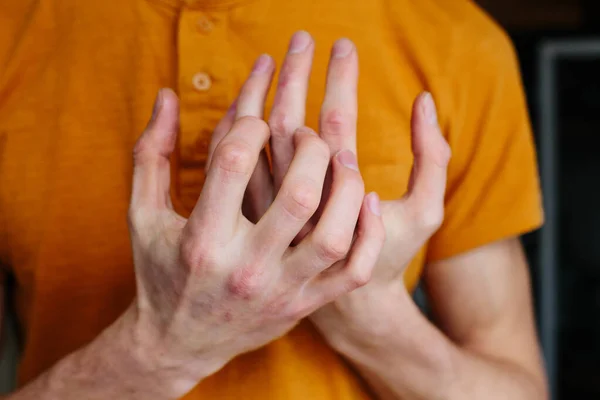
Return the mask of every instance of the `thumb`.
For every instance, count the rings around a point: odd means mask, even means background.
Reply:
[[[177,134],[179,127],[179,109],[177,95],[171,89],[160,89],[157,95],[151,119],[146,128],[134,147],[133,154],[134,167],[133,172],[133,182],[131,204],[131,209],[143,208],[160,209],[171,207],[171,203],[169,190],[170,186],[170,167],[169,158],[175,147]]]
[[[414,162],[407,194],[403,200],[411,216],[416,218],[416,222],[430,234],[437,229],[443,220],[445,191],[447,178],[447,168],[451,154],[449,146],[442,134],[438,123],[436,107],[431,94],[423,93],[416,100],[413,106],[411,125],[412,137],[412,149],[414,157]]]

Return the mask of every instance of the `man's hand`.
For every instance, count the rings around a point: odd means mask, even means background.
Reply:
[[[177,388],[183,394],[204,377],[213,373],[236,355],[255,349],[286,333],[302,318],[339,296],[367,283],[384,239],[377,197],[364,195],[363,182],[353,160],[340,156],[333,160],[331,193],[324,205],[323,215],[312,231],[293,249],[289,245],[317,209],[330,159],[328,145],[308,128],[298,129],[293,136],[294,153],[273,203],[255,225],[242,215],[241,206],[248,183],[270,134],[269,127],[261,119],[247,116],[233,122],[214,151],[202,193],[189,219],[184,219],[172,210],[169,198],[169,156],[174,147],[178,112],[176,96],[170,90],[162,90],[159,94],[153,119],[136,146],[134,154],[134,179],[130,213],[130,225],[138,292],[135,304],[135,336],[140,343],[145,361],[159,369],[179,370],[188,381],[179,380]],[[270,57],[263,56],[257,61],[249,82],[267,84],[273,67]],[[252,110],[256,88],[248,85],[237,100],[237,111]],[[340,251],[330,239],[341,235],[348,247]],[[358,220],[358,239],[351,245],[352,233]],[[352,254],[344,259],[347,249]]]
[[[373,343],[379,335],[387,335],[390,328],[385,316],[394,314],[394,309],[399,306],[398,296],[401,291],[408,296],[403,279],[403,271],[421,247],[439,227],[443,220],[446,173],[449,157],[449,149],[438,127],[435,106],[430,94],[423,94],[416,99],[413,107],[411,128],[414,162],[407,193],[400,199],[382,202],[382,212],[386,233],[386,242],[368,285],[335,301],[315,312],[311,318],[333,347],[341,351],[348,341]]]

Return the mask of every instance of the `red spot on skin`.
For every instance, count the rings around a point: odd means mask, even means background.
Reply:
[[[280,77],[278,83],[278,87],[281,88],[286,88],[290,82],[291,80],[291,72],[292,72],[288,65],[285,65],[282,70],[280,74]]]
[[[239,299],[248,300],[255,296],[260,289],[259,284],[259,280],[260,278],[255,267],[248,266],[240,268],[232,273],[227,284],[227,288],[230,294]]]
[[[278,82],[278,88],[283,89],[287,87],[289,83],[290,80],[288,76],[286,76],[282,75]]]
[[[345,115],[341,111],[337,109],[333,109],[325,113],[325,119],[324,123],[331,129],[333,134],[338,134],[343,133],[342,129],[347,119]]]

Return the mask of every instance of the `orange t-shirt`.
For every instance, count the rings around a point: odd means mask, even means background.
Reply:
[[[469,0],[324,0],[311,2],[272,0],[118,0],[89,1],[63,0],[3,0],[0,9],[0,264],[15,277],[14,302],[23,334],[24,351],[20,369],[20,385],[28,382],[70,352],[90,341],[128,306],[135,291],[126,219],[132,172],[132,148],[150,116],[153,100],[159,87],[173,87],[181,98],[181,129],[174,164],[173,197],[176,208],[184,215],[193,207],[203,183],[203,170],[211,131],[237,93],[257,54],[269,53],[281,63],[291,34],[300,28],[311,32],[317,43],[307,108],[307,124],[316,129],[330,47],[336,38],[347,36],[356,43],[360,58],[358,159],[368,190],[377,190],[384,199],[399,198],[405,190],[412,161],[409,126],[411,103],[420,90],[428,89],[437,101],[442,128],[452,148],[444,225],[412,262],[405,275],[406,285],[413,289],[426,262],[444,258],[538,227],[542,216],[533,142],[514,52],[504,33]],[[307,321],[286,336],[255,352],[237,358],[218,373],[202,382],[186,399],[363,399],[369,396],[359,378],[321,339]]]

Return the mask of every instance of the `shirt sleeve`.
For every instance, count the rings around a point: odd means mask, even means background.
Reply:
[[[433,261],[447,258],[505,238],[517,236],[540,227],[543,222],[543,213],[534,142],[516,56],[511,42],[499,28],[495,27],[492,31],[479,40],[475,47],[459,55],[460,61],[455,63],[456,67],[449,77],[449,95],[441,111],[442,125],[452,150],[445,204],[445,219],[440,229],[431,239],[427,248],[427,261]]]

